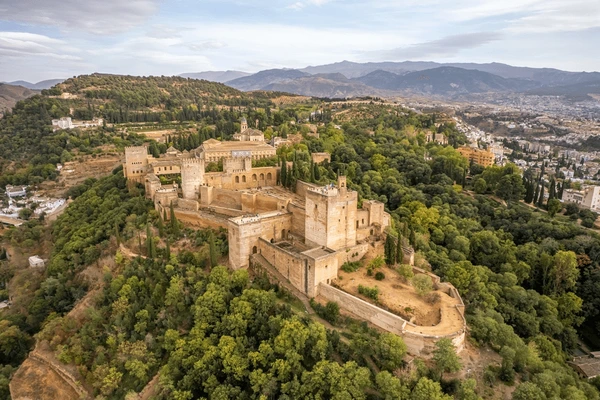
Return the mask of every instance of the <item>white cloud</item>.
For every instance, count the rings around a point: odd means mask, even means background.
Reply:
[[[40,57],[48,57],[58,59],[69,60],[74,61],[82,59],[72,54],[67,54],[71,50],[63,41],[42,35],[30,33],[18,32],[0,32],[0,54],[7,57],[17,58],[18,57],[26,57],[34,55]]]
[[[64,30],[81,30],[96,34],[112,34],[124,32],[144,22],[158,10],[158,0],[105,0],[101,1],[91,0],[2,0],[3,4],[0,7],[0,20],[21,22],[29,24],[56,26]]]

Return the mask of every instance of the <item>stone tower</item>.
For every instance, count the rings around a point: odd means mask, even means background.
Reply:
[[[248,124],[246,118],[242,118],[241,123],[241,132],[243,132],[247,130],[248,128]]]
[[[181,175],[183,198],[191,200],[197,200],[200,189],[204,182],[204,174],[205,170],[204,161],[198,158],[190,158],[182,160]]]
[[[132,146],[125,148],[125,161],[123,168],[124,176],[129,180],[135,181],[143,183],[147,171],[148,163],[148,152],[146,146]]]
[[[338,186],[329,185],[324,187],[311,188],[306,192],[306,200],[305,239],[312,244],[327,247],[334,250],[339,250],[356,245],[357,192],[346,190],[346,177],[338,177]]]

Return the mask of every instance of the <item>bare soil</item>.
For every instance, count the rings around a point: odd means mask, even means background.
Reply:
[[[380,269],[386,276],[385,280],[379,281],[366,274],[366,268],[362,267],[357,271],[350,273],[339,270],[339,278],[335,283],[343,290],[368,302],[382,307],[416,325],[416,326],[406,325],[407,330],[423,334],[442,335],[454,333],[464,328],[464,321],[456,306],[460,302],[439,290],[431,291],[439,296],[439,301],[430,303],[420,296],[410,284],[403,282],[398,274],[394,270],[387,268]],[[380,288],[377,302],[358,293],[358,285]]]
[[[402,282],[396,272],[390,269],[385,268],[381,270],[386,276],[385,280],[377,281],[374,277],[366,275],[366,268],[363,267],[353,273],[339,272],[339,278],[335,283],[345,291],[372,303],[374,301],[358,293],[358,286],[377,287],[379,288],[378,302],[388,310],[419,326],[428,326],[437,325],[440,321],[440,303],[434,304],[427,303],[424,298],[418,295],[415,290],[410,284]],[[439,292],[440,296],[445,293]]]

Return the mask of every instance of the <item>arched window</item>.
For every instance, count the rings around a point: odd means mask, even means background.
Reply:
[[[272,180],[272,174],[270,173],[267,174],[267,179],[268,181]]]
[[[265,177],[263,173],[261,173],[260,176],[260,180],[263,181]]]
[[[235,183],[239,183],[239,176],[236,176],[235,179]]]
[[[257,181],[257,176],[258,175],[254,174],[252,176],[252,181],[255,182]]]
[[[252,250],[252,254],[256,254],[257,252],[257,246],[253,246]]]
[[[246,176],[244,176],[246,175],[242,176],[242,182],[245,183],[246,183]]]

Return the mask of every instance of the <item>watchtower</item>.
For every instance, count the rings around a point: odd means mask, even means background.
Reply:
[[[182,160],[181,173],[183,199],[194,200],[198,199],[198,196],[200,189],[204,182],[204,174],[205,170],[204,161],[198,158],[191,158]]]

